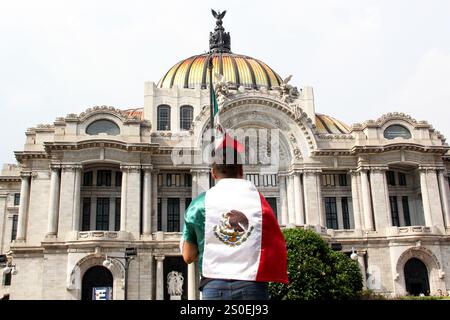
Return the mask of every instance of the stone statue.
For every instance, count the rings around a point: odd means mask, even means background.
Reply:
[[[282,101],[285,102],[292,102],[293,99],[297,98],[299,94],[297,88],[287,83],[291,80],[292,76],[293,75],[289,75],[288,77],[283,80],[282,81],[280,85],[273,88],[274,90],[278,91]]]
[[[224,76],[215,72],[216,83],[215,84],[214,88],[218,99],[218,103],[220,103],[224,100],[226,99],[229,94],[229,85],[233,83],[229,82],[225,82],[224,80]]]
[[[181,296],[183,292],[182,286],[183,287],[184,278],[180,272],[175,271],[171,271],[168,275],[167,277],[168,293],[171,297],[176,296],[181,297]]]

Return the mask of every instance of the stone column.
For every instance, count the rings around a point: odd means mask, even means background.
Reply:
[[[438,181],[436,172],[436,168],[428,167],[419,167],[420,174],[420,178],[422,198],[424,214],[425,222],[426,226],[437,226],[443,229],[444,225],[444,221],[442,213],[442,208],[440,199]]]
[[[202,170],[197,170],[197,196],[202,193],[207,191],[210,187],[210,181],[209,177],[210,171],[209,169],[200,169]]]
[[[122,165],[121,167],[122,175],[121,196],[121,210],[120,215],[121,213],[120,222],[120,231],[125,232],[126,230],[126,221],[127,201],[127,183],[128,173],[127,166]]]
[[[304,218],[304,214],[303,193],[303,187],[301,183],[301,180],[300,173],[296,172],[295,174],[294,172],[294,186],[295,214],[295,224],[298,225],[302,225],[305,223]]]
[[[287,191],[288,211],[288,221],[290,225],[295,225],[295,201],[294,182],[294,178],[292,174],[291,174],[286,177],[287,179]]]
[[[153,166],[144,166],[144,175],[143,198],[143,237],[147,237],[151,235],[152,227],[152,219],[151,215],[152,207],[152,175],[151,171]]]
[[[164,279],[163,262],[165,257],[163,256],[155,256],[156,262],[157,260],[156,267],[156,300],[164,300]]]
[[[193,170],[190,171],[192,178],[192,185],[191,189],[192,195],[192,200],[196,198],[198,194],[198,181],[197,172]]]
[[[58,211],[58,207],[60,188],[60,178],[59,176],[60,166],[56,165],[51,165],[50,168],[51,172],[50,187],[50,192],[48,214],[48,220],[47,233],[46,237],[56,237],[57,233]]]
[[[158,172],[157,170],[153,170],[152,175],[152,222],[153,220],[152,227],[152,232],[153,232],[157,231],[158,221],[158,213],[157,215],[158,209]]]
[[[307,169],[303,171],[304,183],[304,198],[306,218],[306,224],[313,225],[318,225],[326,227],[326,222],[325,213],[323,209],[321,191],[320,170],[312,169]]]
[[[364,258],[365,252],[361,251],[362,252],[358,251],[357,253],[358,257],[358,264],[362,275],[363,283],[363,288],[367,288],[366,270],[365,262]]]
[[[76,239],[76,234],[79,229],[80,213],[81,201],[80,197],[81,191],[81,172],[82,166],[79,164],[65,164],[61,166],[60,196],[58,222],[58,227],[57,229],[59,238]]]
[[[21,183],[20,200],[18,216],[18,223],[16,237],[16,242],[24,242],[26,237],[26,228],[28,212],[29,200],[30,189],[31,177],[31,172],[21,172]]]
[[[286,176],[281,174],[278,175],[279,179],[279,184],[280,202],[281,216],[281,220],[280,224],[285,225],[289,224],[288,223],[288,210],[287,199],[286,180]]]
[[[139,239],[140,234],[140,216],[141,194],[141,165],[122,165],[121,167],[123,172],[122,181],[122,197],[125,186],[125,200],[120,209],[125,209],[123,213],[121,210],[121,231],[125,231],[135,239]],[[126,177],[124,180],[124,174],[126,171]]]
[[[389,194],[386,176],[387,167],[372,167],[371,170],[371,183],[370,181],[371,188],[373,207],[374,216],[375,220],[375,224],[376,230],[382,230],[388,227],[392,227],[392,219],[390,207]]]
[[[197,283],[196,279],[197,279],[195,262],[188,264],[188,279],[187,283],[188,287],[188,300],[196,300],[197,294]]]
[[[442,206],[444,218],[445,225],[446,227],[450,227],[450,190],[449,184],[447,178],[444,174],[444,170],[440,170],[438,171],[439,179],[439,184],[441,192]]]
[[[352,200],[353,207],[354,229],[362,229],[361,216],[360,196],[358,184],[358,178],[359,174],[356,170],[350,170],[351,178]]]
[[[364,229],[366,230],[373,231],[374,229],[372,210],[371,196],[370,191],[370,187],[368,178],[368,174],[367,170],[360,170],[361,187],[362,201],[362,208],[364,219]]]
[[[78,165],[75,169],[75,174],[74,193],[73,212],[73,216],[72,231],[78,231],[80,230],[81,218],[81,171],[82,167]]]

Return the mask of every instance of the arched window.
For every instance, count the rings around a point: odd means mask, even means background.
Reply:
[[[193,107],[188,105],[183,105],[185,106],[181,106],[180,111],[180,130],[189,130],[191,126],[193,119]]]
[[[112,121],[104,119],[100,120],[97,120],[92,123],[87,127],[86,132],[89,135],[97,135],[101,133],[105,133],[109,135],[119,135],[120,133],[120,129],[118,125]]]
[[[166,105],[159,105],[157,111],[157,130],[162,131],[169,131],[170,129],[170,106]]]
[[[401,137],[405,139],[409,139],[411,138],[411,134],[409,130],[405,127],[401,125],[396,124],[390,126],[385,129],[384,133],[384,137],[387,139],[393,139],[399,137]]]

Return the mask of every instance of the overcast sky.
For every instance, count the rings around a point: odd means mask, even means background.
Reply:
[[[170,67],[180,60],[208,50],[208,37],[215,24],[209,9],[228,10],[223,25],[231,34],[231,46],[233,52],[252,56],[265,62],[283,77],[293,74],[291,83],[300,87],[313,85],[317,112],[331,115],[348,124],[378,118],[385,113],[396,111],[407,113],[418,120],[426,120],[450,139],[450,0],[395,0],[379,1],[375,0],[241,1],[110,1],[43,1],[0,0],[0,107],[1,125],[0,164],[15,162],[13,151],[23,149],[26,129],[41,123],[53,123],[56,117],[65,116],[69,113],[80,113],[89,107],[97,105],[107,105],[119,108],[143,107],[143,81],[158,81]]]

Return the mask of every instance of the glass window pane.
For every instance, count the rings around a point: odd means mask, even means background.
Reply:
[[[167,231],[170,232],[179,232],[180,230],[180,202],[179,198],[168,198],[167,201],[168,201],[167,206]]]
[[[165,131],[170,130],[170,107],[166,105],[159,105],[157,111],[157,130],[161,131]]]
[[[109,230],[109,198],[97,198],[97,202],[96,221],[96,230],[105,230],[105,231]]]
[[[325,200],[325,204],[326,218],[327,228],[334,229],[338,229],[337,209],[336,204],[336,198],[334,197],[326,197]]]
[[[193,107],[191,106],[182,106],[180,109],[180,130],[189,130],[191,126],[193,119]]]
[[[14,205],[20,205],[20,193],[15,193],[14,196]]]
[[[409,130],[405,127],[401,125],[392,125],[385,129],[384,133],[384,137],[387,139],[393,139],[399,137],[401,137],[405,139],[409,139],[411,138],[411,134]]]
[[[89,198],[83,198],[82,217],[82,231],[89,231],[90,229],[90,221],[91,203],[91,199]]]
[[[99,120],[95,121],[88,126],[85,132],[89,135],[97,135],[101,133],[105,133],[109,135],[119,135],[120,133],[120,129],[118,125],[112,121],[103,119],[104,120]]]

